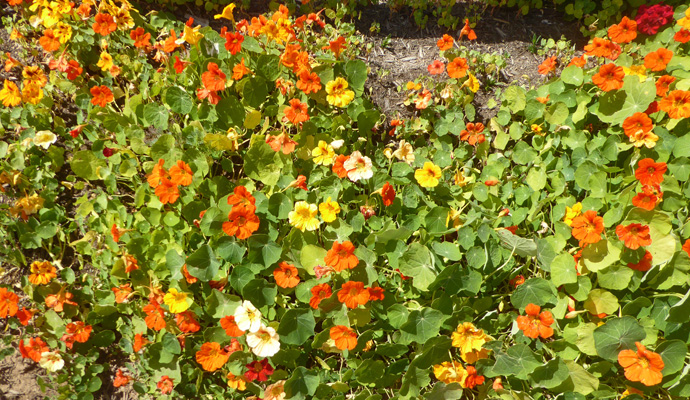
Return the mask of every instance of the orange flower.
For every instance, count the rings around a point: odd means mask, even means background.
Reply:
[[[296,60],[299,54],[299,50],[301,49],[301,44],[286,44],[285,49],[283,53],[280,58],[282,64],[288,68],[294,68]]]
[[[625,377],[629,380],[635,382],[640,382],[647,386],[653,386],[661,383],[663,377],[661,372],[665,366],[660,354],[647,350],[640,342],[636,342],[637,352],[630,350],[622,350],[618,356],[618,363],[625,369]]]
[[[337,174],[338,178],[345,178],[347,175],[348,171],[344,168],[344,164],[349,158],[349,156],[343,155],[338,155],[335,160],[332,167],[332,171]]]
[[[72,301],[73,295],[72,293],[66,291],[66,287],[62,287],[58,293],[49,295],[45,297],[45,302],[47,307],[53,308],[57,312],[62,312],[65,304],[71,304],[69,305],[79,306],[76,302]],[[2,303],[0,301],[0,316],[1,318],[3,313],[2,307]],[[0,289],[0,299],[2,299],[2,289]]]
[[[649,158],[646,158],[639,161],[637,170],[635,172],[635,177],[639,180],[642,185],[660,185],[663,180],[663,176],[667,169],[667,166],[665,162],[655,163],[653,159]]]
[[[22,309],[17,312],[16,316],[20,322],[23,326],[27,326],[37,310],[29,309],[22,307]]]
[[[547,97],[537,97],[536,100],[542,104],[547,104],[550,98],[550,95],[545,96]]]
[[[245,75],[252,72],[245,66],[244,56],[243,58],[242,56],[241,62],[233,67],[233,72],[232,79],[236,80],[240,80]]]
[[[674,36],[674,40],[680,43],[686,44],[689,40],[690,42],[690,30],[686,29],[681,29],[680,31],[676,32]]]
[[[228,217],[229,221],[223,223],[222,229],[228,236],[235,236],[239,239],[245,239],[251,236],[259,228],[260,222],[259,218],[253,212],[246,208],[233,208]]]
[[[289,154],[293,152],[295,148],[298,143],[293,140],[284,132],[276,136],[270,135],[267,137],[266,141],[273,150],[277,152],[281,150],[283,154]]]
[[[113,32],[117,29],[117,24],[114,19],[110,14],[98,13],[95,17],[95,21],[92,26],[94,32],[106,36]]]
[[[642,246],[647,246],[651,244],[650,231],[648,226],[635,223],[627,225],[617,225],[616,232],[620,240],[624,241],[624,246],[632,250],[635,250]]]
[[[353,269],[358,265],[359,261],[356,255],[354,255],[355,248],[351,241],[344,241],[342,244],[335,240],[332,247],[327,253],[324,259],[326,265],[331,267],[338,272],[348,269]]]
[[[30,282],[35,285],[41,285],[48,284],[53,278],[57,277],[56,270],[55,266],[51,262],[47,261],[35,261],[31,264],[30,269],[31,273],[28,278]]]
[[[220,96],[214,91],[211,91],[204,87],[202,88],[198,88],[197,91],[197,97],[201,100],[208,99],[209,103],[213,105],[217,105],[220,100]]]
[[[445,66],[442,62],[438,60],[434,60],[432,63],[427,66],[427,68],[428,72],[432,75],[442,74],[445,70]]]
[[[635,39],[637,35],[637,22],[628,18],[627,16],[624,16],[619,24],[615,24],[608,28],[608,34],[612,41],[620,44],[624,43],[628,43]]]
[[[225,47],[232,55],[236,55],[237,53],[241,51],[243,41],[245,36],[238,32],[233,33],[229,32],[224,35],[226,40]]]
[[[5,287],[0,287],[0,318],[4,318],[11,317],[16,315],[18,311],[18,304],[19,298],[14,292],[8,291]]]
[[[182,268],[182,272],[185,277],[185,279],[188,284],[192,284],[197,282],[198,278],[195,277],[190,274],[187,268],[187,264],[184,264]],[[200,219],[203,218],[203,214],[205,214],[205,210],[200,213]]]
[[[623,85],[623,79],[625,75],[623,68],[611,63],[601,66],[598,73],[592,76],[592,82],[602,90],[606,92],[613,90],[620,89]]]
[[[244,335],[245,331],[240,329],[235,321],[235,317],[231,315],[232,316],[226,316],[221,319],[220,322],[221,327],[223,328],[228,336],[237,337]]]
[[[622,125],[624,132],[626,136],[631,137],[637,135],[641,133],[645,133],[651,131],[653,127],[651,119],[646,114],[641,112],[637,112],[631,116],[626,118]]]
[[[645,253],[641,260],[637,263],[636,264],[630,263],[627,264],[628,267],[634,270],[642,271],[643,272],[647,271],[651,268],[652,256],[650,252],[649,251],[645,251]]]
[[[675,77],[667,75],[663,75],[655,82],[657,96],[661,97],[665,97],[668,93],[669,87],[676,79]]]
[[[346,42],[344,37],[340,36],[335,40],[333,41],[329,41],[329,45],[327,46],[322,47],[322,49],[326,50],[327,49],[333,52],[335,56],[336,60],[340,56],[341,52],[345,49],[346,45]]]
[[[169,171],[170,177],[171,182],[176,185],[188,186],[192,183],[193,173],[189,165],[183,161],[178,160],[176,164],[171,167]]]
[[[469,23],[469,19],[465,19],[465,24],[462,29],[460,33],[459,40],[461,40],[465,35],[470,40],[476,40],[477,38],[475,31],[470,27]]]
[[[167,375],[163,375],[157,384],[157,388],[160,389],[162,394],[167,394],[171,393],[174,387],[174,383],[172,379]]]
[[[643,185],[642,189],[642,193],[638,193],[632,200],[632,204],[637,207],[643,208],[649,211],[653,210],[655,207],[661,200],[663,193],[656,187],[652,185]]]
[[[151,45],[151,33],[146,33],[142,26],[130,31],[130,37],[134,42],[134,46],[137,48],[141,48],[145,49]]]
[[[166,325],[165,316],[165,312],[161,306],[156,302],[150,302],[149,304],[143,307],[143,312],[146,312],[145,322],[148,328],[158,331],[162,330]]]
[[[382,287],[371,287],[369,289],[368,287],[369,297],[371,301],[376,301],[383,300],[385,297],[385,293]]]
[[[119,240],[122,234],[126,232],[120,230],[117,228],[117,224],[113,224],[111,228],[111,234],[113,238],[113,239],[116,243],[120,241]]]
[[[141,333],[137,334],[136,333],[133,344],[133,349],[135,353],[140,351],[142,347],[151,342],[145,337]]]
[[[350,350],[354,349],[357,345],[357,334],[350,328],[342,325],[338,325],[331,328],[329,332],[331,339],[335,341],[336,347],[341,350]]]
[[[583,247],[588,244],[598,243],[601,239],[601,234],[604,229],[604,225],[603,218],[598,216],[597,215],[596,211],[590,210],[574,218],[571,225],[572,231],[572,236],[580,241],[580,246]]]
[[[115,299],[116,303],[124,303],[131,295],[133,291],[129,283],[125,284],[124,284],[117,287],[111,288],[115,296]]]
[[[386,182],[383,187],[381,191],[381,194],[384,206],[389,206],[393,204],[395,197],[395,191],[392,185],[391,186],[389,182]]]
[[[483,384],[485,380],[485,376],[478,375],[476,368],[473,366],[467,366],[466,371],[467,371],[467,375],[464,382],[463,387],[467,388],[472,389],[479,385]]]
[[[89,338],[92,331],[92,325],[87,325],[81,321],[76,321],[78,322],[73,322],[66,325],[66,333],[62,336],[61,340],[65,342],[68,348],[72,349],[74,342],[84,343],[88,341]]]
[[[102,107],[106,107],[106,105],[114,100],[113,94],[109,88],[104,85],[99,86],[95,86],[90,89],[90,93],[91,93],[93,97],[90,102],[94,105]]]
[[[538,70],[539,74],[543,75],[547,75],[555,70],[557,61],[555,56],[553,56],[546,59],[539,65]]]
[[[200,325],[198,321],[197,321],[193,312],[188,310],[181,313],[176,314],[176,322],[181,332],[188,333],[192,333],[196,332],[200,330]]]
[[[201,364],[202,368],[207,371],[212,372],[220,368],[228,361],[229,353],[222,349],[219,343],[215,342],[206,342],[201,346],[200,350],[196,352],[196,361]]]
[[[159,200],[163,204],[174,204],[179,197],[179,190],[177,185],[173,183],[170,179],[163,179],[160,185],[155,188],[155,193]]]
[[[55,51],[59,49],[61,44],[58,39],[55,35],[53,29],[47,29],[43,31],[43,36],[39,39],[39,43],[45,51],[50,52]]]
[[[154,166],[151,172],[147,177],[147,181],[150,187],[155,189],[163,182],[161,181],[168,179],[169,175],[167,171],[164,167],[164,159],[159,159],[158,163]]]
[[[531,303],[524,308],[527,315],[521,315],[517,317],[517,324],[519,329],[523,331],[524,335],[533,339],[539,337],[546,339],[553,336],[554,330],[550,327],[554,322],[551,312],[547,311],[540,312],[540,307]]]
[[[171,53],[176,50],[179,46],[178,42],[177,44],[178,39],[174,30],[172,28],[170,31],[170,35],[164,42],[163,47],[163,51],[167,53]]]
[[[298,271],[295,266],[286,262],[281,262],[277,268],[273,271],[273,275],[276,281],[277,285],[283,288],[295,288],[300,281],[300,279],[298,275]]]
[[[341,290],[337,292],[338,300],[349,308],[355,308],[359,305],[365,305],[369,300],[369,294],[368,290],[364,288],[364,283],[352,281],[348,281],[342,285]]]
[[[586,55],[591,56],[603,57],[615,60],[621,52],[620,46],[608,40],[600,38],[594,38],[592,42],[584,47],[585,52]]]
[[[128,273],[139,269],[138,262],[138,261],[133,255],[129,254],[124,254],[123,258],[125,265],[125,272]]]
[[[308,107],[307,103],[303,103],[298,99],[293,99],[289,101],[290,106],[284,109],[285,119],[295,125],[301,125],[301,123],[309,120]]]
[[[454,41],[452,37],[450,35],[444,34],[441,39],[440,38],[437,42],[437,46],[441,52],[449,49],[453,47]]]
[[[687,239],[683,245],[682,248],[688,255],[690,258],[690,239]]]
[[[466,129],[462,130],[460,134],[460,139],[463,141],[467,141],[470,145],[474,145],[482,143],[485,141],[485,136],[482,132],[486,129],[483,123],[469,123],[466,125]]]
[[[238,209],[243,208],[248,210],[253,213],[256,209],[255,202],[256,201],[252,194],[243,186],[236,186],[233,191],[233,195],[229,196],[227,200],[228,204],[233,206],[233,209]]]
[[[572,66],[572,65],[580,67],[584,67],[585,66],[587,62],[586,57],[587,56],[583,54],[582,56],[578,57],[574,57],[568,65],[568,66]]]
[[[216,63],[210,62],[207,67],[208,70],[202,74],[202,82],[205,88],[210,91],[221,91],[225,89],[225,83],[226,75],[220,69]]]
[[[299,75],[299,79],[296,84],[297,88],[301,90],[306,94],[315,93],[319,91],[322,87],[320,77],[316,73],[312,72],[306,72],[306,71]]]
[[[311,290],[312,296],[309,303],[312,308],[317,309],[321,301],[328,298],[332,295],[332,291],[330,285],[325,283],[314,286]]]
[[[671,92],[659,102],[659,108],[669,114],[669,117],[673,119],[690,118],[690,91],[678,90],[671,91]]]
[[[115,388],[127,385],[132,379],[132,377],[127,375],[124,375],[123,371],[121,368],[117,370],[116,375],[113,381],[113,385]]]
[[[29,358],[36,362],[40,361],[42,353],[50,351],[50,349],[46,343],[40,338],[36,337],[37,338],[30,338],[29,342],[27,347],[23,338],[19,340],[19,351],[23,358]]]
[[[655,71],[661,71],[665,69],[667,64],[668,64],[673,56],[673,52],[664,48],[659,48],[659,49],[646,55],[644,59],[644,66],[648,69]]]

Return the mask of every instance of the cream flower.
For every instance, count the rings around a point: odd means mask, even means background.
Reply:
[[[47,150],[51,145],[57,141],[57,136],[50,131],[45,130],[37,132],[33,140],[34,145],[41,147]]]
[[[397,159],[411,165],[414,163],[415,159],[414,150],[411,144],[406,142],[405,140],[401,140],[398,150],[394,151],[393,154]]]
[[[256,332],[262,327],[261,321],[262,313],[249,301],[245,300],[242,305],[237,307],[234,313],[235,322],[240,330],[252,332]]]
[[[285,380],[282,380],[266,387],[264,394],[263,400],[284,400],[286,396],[284,389]]]
[[[360,151],[355,151],[350,156],[343,164],[343,168],[347,171],[347,176],[351,181],[355,182],[361,179],[368,179],[373,176],[372,163],[371,158],[361,155]]]
[[[304,201],[295,202],[295,209],[288,214],[289,221],[292,226],[303,231],[313,231],[319,228],[320,222],[316,217],[318,212],[317,204],[310,204]]]
[[[343,146],[344,142],[344,140],[343,139],[339,139],[337,140],[333,140],[330,144],[332,148],[336,150]]]
[[[41,353],[41,358],[39,362],[40,366],[51,372],[55,372],[61,370],[64,366],[64,361],[60,355],[57,351],[51,351]]]
[[[280,349],[279,335],[276,332],[274,328],[265,326],[263,323],[257,331],[248,333],[246,340],[247,344],[251,349],[253,353],[259,357],[269,357],[275,355]]]

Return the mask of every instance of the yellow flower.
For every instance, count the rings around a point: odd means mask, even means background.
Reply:
[[[634,65],[629,68],[627,67],[623,67],[623,70],[626,76],[629,75],[638,76],[640,82],[645,82],[647,78],[646,73],[646,69],[644,65],[634,66]]]
[[[349,85],[347,81],[341,77],[339,77],[334,80],[326,83],[327,100],[330,105],[338,107],[346,107],[354,98],[354,92],[351,90],[347,90]]]
[[[318,142],[318,146],[312,150],[312,155],[316,164],[321,164],[327,166],[332,164],[335,157],[334,148],[326,142],[322,140]]]
[[[316,218],[318,211],[316,204],[310,204],[304,201],[295,202],[295,209],[289,212],[288,216],[290,224],[294,227],[301,230],[303,233],[305,230],[312,231],[317,230],[321,222]]]
[[[453,332],[451,337],[452,341],[452,346],[459,348],[462,357],[465,358],[465,354],[481,349],[483,344],[487,342],[489,338],[481,329],[477,329],[471,322],[465,322],[457,326],[457,330]]]
[[[125,4],[121,8],[117,8],[113,7],[113,8],[110,12],[113,16],[117,24],[117,28],[121,30],[129,30],[134,28],[135,24],[134,20],[131,16],[129,10],[129,6]]]
[[[415,83],[411,81],[408,81],[406,85],[406,89],[409,90],[420,90],[422,87],[423,86],[419,83]]]
[[[104,52],[101,52],[99,62],[98,60],[97,66],[103,71],[109,71],[114,64],[113,63],[113,59],[111,55],[106,51],[102,51]]]
[[[457,228],[461,227],[463,223],[460,217],[462,215],[460,211],[453,208],[452,207],[448,213],[448,214],[446,222],[446,226],[448,226],[452,221],[452,227],[457,229]]]
[[[170,313],[181,313],[185,311],[190,307],[192,302],[190,298],[189,300],[186,292],[179,292],[174,288],[170,288],[167,293],[164,297],[164,303],[168,305]]]
[[[235,22],[233,12],[236,6],[233,2],[224,8],[221,14],[216,14],[213,19],[220,19],[222,18],[227,19],[233,22],[233,25]]]
[[[193,28],[189,27],[190,26],[185,25],[184,29],[184,33],[182,37],[186,42],[192,45],[196,45],[204,36],[204,35],[198,32],[201,26],[197,26]]]
[[[467,87],[474,93],[475,93],[479,90],[480,86],[478,79],[471,73],[468,73],[468,79],[463,83],[462,87]]]
[[[540,134],[542,131],[542,127],[540,125],[536,124],[532,124],[531,127],[532,132],[536,134]]]
[[[434,187],[438,185],[439,179],[442,175],[440,167],[437,166],[431,162],[425,162],[423,168],[415,170],[415,177],[420,186],[428,188]]]
[[[328,223],[332,222],[336,220],[337,216],[341,209],[338,203],[334,201],[331,201],[331,197],[327,197],[329,198],[324,202],[319,205],[319,210],[321,214],[324,221]]]
[[[406,142],[405,140],[401,140],[399,148],[393,153],[393,157],[394,156],[399,160],[405,162],[410,165],[414,163],[415,159],[414,150],[411,144]]]
[[[686,29],[690,30],[690,8],[688,8],[685,13],[685,16],[677,21],[677,24],[683,28]]]
[[[463,187],[467,185],[469,180],[464,174],[463,169],[458,169],[455,174],[454,177],[454,183],[458,186]]]
[[[582,205],[579,201],[578,203],[574,204],[572,208],[566,206],[566,213],[563,221],[569,226],[573,225],[572,224],[573,219],[581,214],[582,210]]]
[[[45,28],[51,28],[60,21],[62,15],[60,11],[47,7],[43,8],[40,17],[41,22]]]
[[[68,42],[72,36],[72,30],[71,26],[63,22],[59,22],[53,29],[53,33],[60,43],[64,44]]]
[[[465,353],[461,354],[462,358],[465,362],[469,364],[473,364],[480,359],[484,359],[488,358],[489,354],[489,350],[484,348],[481,348],[483,349],[473,351],[468,353]]]
[[[23,85],[36,84],[41,87],[45,86],[47,82],[47,79],[41,68],[37,66],[28,66],[23,69],[22,73],[23,79],[24,77]]]
[[[10,208],[10,213],[13,217],[17,217],[21,214],[23,218],[36,213],[42,208],[45,200],[41,197],[36,194],[30,196],[26,196],[16,201],[14,206]]]
[[[13,29],[10,35],[10,40],[14,40],[23,39],[24,37],[19,31],[13,28]]]
[[[242,391],[246,390],[246,382],[247,382],[243,375],[237,376],[236,376],[230,372],[229,371],[227,375],[228,385],[229,387],[234,389],[238,391]]]
[[[2,90],[0,90],[0,100],[5,107],[13,107],[19,105],[21,102],[21,94],[16,84],[8,80],[4,80],[4,86]]]
[[[43,92],[40,86],[34,83],[30,83],[23,87],[22,96],[22,100],[27,103],[30,103],[35,105],[39,103],[43,97]]]
[[[447,384],[454,383],[458,383],[462,385],[464,381],[467,376],[467,373],[460,362],[454,361],[450,362],[446,361],[439,365],[434,365],[433,367],[434,375],[438,380]]]

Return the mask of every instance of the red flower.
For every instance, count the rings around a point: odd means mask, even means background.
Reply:
[[[690,91],[678,90],[673,90],[659,102],[659,108],[663,111],[667,113],[670,118],[675,119],[687,118],[690,117]]]
[[[583,247],[588,244],[598,243],[601,239],[601,234],[604,229],[604,225],[603,218],[598,216],[597,215],[596,211],[589,210],[581,215],[574,218],[571,225],[572,231],[572,236],[580,241],[580,246]]]
[[[632,200],[632,204],[637,207],[645,209],[649,211],[653,210],[657,204],[661,201],[663,194],[658,188],[658,186],[647,185],[643,185],[642,189],[642,193],[638,193]]]
[[[301,123],[309,120],[308,107],[307,103],[303,103],[298,99],[291,99],[289,102],[290,106],[284,109],[285,119],[295,125],[301,125]]]
[[[663,180],[663,176],[667,169],[667,166],[665,162],[655,163],[653,159],[649,158],[646,158],[639,161],[637,170],[635,172],[635,177],[639,180],[642,185],[660,185]]]
[[[690,41],[690,30],[686,29],[681,29],[680,31],[676,32],[674,36],[674,40],[680,43],[684,44]]]
[[[667,75],[663,75],[655,82],[657,96],[661,97],[665,97],[668,93],[669,87],[676,79],[675,77]]]
[[[25,344],[24,338],[19,340],[19,351],[23,358],[29,358],[36,362],[39,362],[41,358],[41,354],[50,350],[47,344],[39,337],[29,339],[28,347]]]
[[[198,321],[197,321],[193,312],[188,310],[181,313],[176,314],[176,323],[181,332],[188,333],[193,333],[199,331],[201,327]]]
[[[351,241],[344,241],[342,244],[337,241],[335,241],[330,249],[324,259],[326,265],[332,267],[335,271],[340,272],[347,269],[353,269],[358,265],[359,261],[356,255],[354,255],[355,248]]]
[[[379,287],[371,287],[367,289],[369,293],[369,298],[372,302],[373,301],[383,300],[385,297],[385,293],[383,288]]]
[[[453,47],[454,41],[452,37],[450,35],[444,34],[441,39],[440,38],[437,42],[437,46],[441,52],[449,49]]]
[[[381,194],[384,206],[389,206],[394,203],[395,195],[395,191],[392,185],[391,186],[389,182],[386,182],[383,187],[381,191]]]
[[[625,75],[623,68],[611,63],[601,66],[598,73],[592,76],[592,82],[605,92],[622,88]]]
[[[447,72],[450,78],[461,78],[467,75],[467,72],[469,68],[466,58],[456,57],[447,65]]]
[[[173,66],[177,74],[182,73],[186,67],[186,66],[191,64],[191,62],[184,61],[180,60],[178,56],[174,56],[176,60]]]
[[[664,48],[659,48],[659,49],[646,55],[644,59],[644,66],[652,71],[661,71],[665,69],[667,64],[668,64],[673,56],[673,52]]]
[[[342,285],[341,289],[338,293],[338,300],[342,303],[346,304],[347,307],[353,309],[360,305],[366,304],[369,300],[369,291],[364,288],[364,283],[352,281],[348,281]]]
[[[137,48],[141,48],[145,49],[150,46],[151,42],[150,41],[151,37],[150,33],[146,33],[142,26],[130,31],[130,38],[135,41],[134,46]]]
[[[228,205],[232,205],[234,209],[245,208],[252,212],[256,212],[256,208],[255,204],[256,200],[252,194],[247,190],[245,186],[240,185],[235,187],[233,191],[233,195],[230,195],[227,199]]]
[[[624,245],[631,250],[635,250],[643,246],[647,246],[651,244],[650,231],[648,226],[635,223],[627,225],[617,225],[616,232],[620,240],[624,241]]]
[[[276,284],[282,288],[294,288],[299,284],[300,280],[297,268],[293,265],[283,261],[279,265],[273,272],[274,277],[276,281]]]
[[[470,40],[476,40],[477,36],[474,30],[470,27],[469,23],[469,19],[465,19],[465,24],[461,30],[459,39],[461,40],[463,36],[468,36],[466,37]]]
[[[465,377],[464,387],[471,389],[475,387],[484,383],[486,377],[478,375],[476,368],[473,366],[467,366],[466,370],[468,375]]]
[[[254,361],[246,365],[247,370],[243,376],[249,381],[259,380],[257,381],[262,382],[267,381],[269,376],[273,374],[274,368],[268,363],[268,359],[264,358],[263,360],[259,361]]]
[[[442,62],[438,60],[434,60],[431,64],[429,64],[427,68],[429,73],[432,75],[442,74],[445,70],[445,66]]]
[[[683,245],[682,248],[688,255],[690,258],[690,239],[687,239]]]
[[[637,263],[636,264],[632,263],[628,263],[627,266],[632,269],[644,272],[649,270],[651,267],[652,256],[650,252],[649,251],[645,251],[645,253],[641,260]]]
[[[653,35],[657,33],[659,28],[673,20],[673,9],[670,5],[656,4],[651,6],[645,5],[641,5],[638,10],[635,20],[637,22],[639,31],[648,35]]]
[[[325,49],[331,50],[334,54],[336,59],[340,57],[341,52],[345,49],[346,45],[346,42],[344,37],[340,36],[335,40],[333,41],[329,41],[329,45],[327,46],[322,47],[322,49],[327,50]]]
[[[125,375],[122,369],[121,368],[117,370],[115,378],[113,381],[113,385],[115,388],[127,385],[132,379],[132,377],[128,375]]]

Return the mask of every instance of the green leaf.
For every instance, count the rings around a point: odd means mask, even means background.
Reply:
[[[261,247],[261,251],[265,267],[268,267],[277,262],[281,259],[282,248],[273,241],[270,241]]]
[[[283,162],[278,153],[272,150],[270,146],[262,140],[254,143],[247,152],[245,158],[245,173],[251,178],[262,182],[267,185],[272,186],[276,185],[281,175],[281,171],[283,166]]]
[[[99,170],[107,166],[106,161],[98,158],[96,156],[91,150],[83,150],[81,151],[77,151],[73,156],[70,165],[74,173],[79,177],[88,180],[95,180],[100,179]]]
[[[470,296],[474,296],[480,291],[482,282],[482,274],[475,270],[468,268],[462,268],[460,265],[456,264],[447,267],[441,272],[429,288],[430,291],[443,290],[449,295]]]
[[[566,252],[563,252],[554,258],[550,265],[551,271],[551,280],[556,287],[560,286],[564,284],[577,283],[577,273],[574,259],[572,255]]]
[[[318,246],[312,245],[306,245],[301,249],[300,254],[300,263],[307,272],[312,275],[314,274],[314,268],[318,265],[325,265],[324,259],[328,251]]]
[[[525,180],[525,182],[529,185],[532,190],[537,191],[541,191],[546,185],[547,178],[545,173],[540,167],[535,167],[530,169]]]
[[[599,271],[620,260],[621,249],[622,245],[618,242],[614,242],[611,240],[600,240],[599,242],[587,245],[582,251],[582,257],[581,259],[587,269],[593,272]]]
[[[300,346],[304,344],[308,338],[314,335],[315,320],[311,309],[289,309],[282,317],[277,332],[280,336],[281,343]]]
[[[165,100],[166,104],[170,107],[173,112],[180,114],[188,114],[191,112],[193,104],[193,100],[186,90],[176,86],[172,86],[167,89],[165,93]]]
[[[635,342],[641,342],[646,336],[644,328],[638,323],[636,319],[630,316],[625,316],[621,318],[610,319],[603,325],[594,330],[593,335],[597,352],[599,356],[612,362],[617,362],[618,355],[622,349],[636,349]]]
[[[350,84],[352,89],[357,95],[361,95],[364,89],[364,85],[366,81],[367,77],[367,65],[363,61],[359,60],[351,60],[346,63],[345,67],[345,71],[347,78],[348,83]]]
[[[532,278],[527,280],[521,285],[517,289],[511,296],[511,302],[516,308],[523,309],[530,303],[540,306],[543,306],[548,303],[553,304],[557,304],[557,292],[554,284],[541,278]]]
[[[384,376],[385,372],[385,365],[382,360],[377,360],[367,359],[360,364],[355,371],[357,381],[363,384],[368,384],[373,383],[380,379]]]
[[[583,84],[584,80],[584,74],[582,68],[574,65],[562,69],[564,70],[561,73],[561,78],[565,84],[569,84],[575,86],[579,86]]]
[[[188,257],[186,262],[189,273],[202,281],[207,282],[213,279],[219,270],[220,263],[217,259],[212,249],[209,245],[203,245]]]
[[[254,279],[248,282],[242,289],[242,294],[245,299],[250,301],[257,307],[269,306],[274,304],[277,293],[277,289],[275,285],[268,283],[263,277],[258,279]]]
[[[665,319],[667,322],[678,323],[686,323],[688,315],[690,315],[690,289],[684,296],[683,296],[681,300],[672,306],[669,310],[668,315]]]
[[[155,103],[149,103],[144,106],[143,113],[145,120],[151,125],[155,128],[161,130],[165,130],[168,128],[168,124],[169,112],[166,108]]]
[[[587,299],[584,303],[584,308],[592,314],[597,315],[603,313],[609,315],[614,314],[619,308],[618,298],[608,291],[601,289],[595,289],[590,291]]]
[[[426,369],[435,364],[438,364],[444,361],[450,361],[449,351],[452,345],[452,341],[450,337],[445,335],[433,337],[426,341],[423,346],[420,354],[414,358],[411,365],[421,369]]]
[[[581,366],[574,361],[568,360],[564,360],[569,372],[569,377],[560,385],[550,390],[554,393],[564,393],[573,392],[578,393],[584,396],[588,395],[598,389],[599,385],[599,380],[593,375],[588,372]],[[565,396],[566,399],[570,398],[577,399],[581,398],[584,399],[584,397],[571,397]]]
[[[231,127],[241,127],[244,122],[246,113],[245,108],[237,98],[233,95],[229,95],[221,99],[215,108],[217,113],[218,119],[216,123],[220,130],[225,131]],[[247,39],[246,38],[244,43],[246,43]]]
[[[206,304],[205,311],[214,318],[219,319],[229,315],[233,315],[237,307],[241,305],[241,299],[237,296],[232,296],[221,292],[216,289],[213,289],[210,295],[206,299]]]
[[[657,347],[655,351],[661,356],[664,363],[664,368],[662,371],[663,376],[667,376],[675,373],[681,370],[685,364],[684,360],[688,352],[688,346],[682,341],[677,339],[673,340],[665,341]]]
[[[420,344],[424,343],[431,338],[437,336],[440,330],[440,326],[447,317],[443,315],[440,311],[426,307],[419,310],[415,310],[411,312],[406,323],[400,327],[401,335],[399,341],[402,344],[409,344],[415,342]]]
[[[425,394],[424,398],[430,400],[454,400],[462,398],[463,390],[462,386],[458,383],[454,382],[447,385],[442,382],[437,382],[434,386],[431,391]]]
[[[564,124],[569,114],[568,108],[566,104],[562,102],[558,102],[553,104],[547,108],[544,114],[544,119],[549,123],[555,125],[559,125]]]
[[[500,229],[496,232],[499,237],[501,246],[522,257],[533,257],[537,256],[537,245],[534,240],[522,238],[522,237],[515,235],[507,229]]]
[[[487,374],[488,377],[503,376],[514,376],[519,379],[526,380],[529,374],[533,372],[538,367],[543,365],[542,361],[536,354],[531,351],[529,347],[523,344],[518,344],[508,348],[507,352],[499,352],[496,356],[496,361],[494,365]]]
[[[525,89],[519,86],[509,86],[504,93],[504,99],[508,102],[508,106],[513,113],[517,113],[525,108],[526,102],[526,94]]]
[[[244,101],[251,107],[256,109],[260,108],[261,104],[267,99],[268,91],[266,83],[264,79],[259,76],[254,76],[256,77],[251,78],[246,82],[244,84],[242,93]]]
[[[575,345],[581,352],[590,356],[594,356],[597,355],[593,336],[593,332],[597,327],[597,325],[593,323],[580,323],[574,327],[571,325],[567,326],[564,331],[564,338],[567,342]]]
[[[427,230],[431,235],[437,235],[442,234],[448,231],[448,227],[446,222],[448,218],[449,209],[444,207],[435,207],[426,215],[424,219]]]
[[[414,287],[420,290],[426,290],[435,279],[437,274],[434,268],[430,251],[424,246],[417,242],[413,242],[407,249],[400,259],[399,268],[402,274],[413,277],[412,283]]]
[[[544,365],[536,368],[530,375],[530,381],[533,386],[542,387],[549,389],[556,387],[565,381],[569,376],[569,371],[567,366],[563,360],[559,358],[555,358]]]
[[[320,382],[319,373],[315,370],[308,370],[301,366],[296,368],[292,375],[285,383],[284,387],[286,398],[293,400],[303,400],[313,396]]]
[[[440,256],[448,259],[451,261],[459,261],[462,257],[461,253],[458,246],[451,242],[435,242],[431,245],[435,253]]]
[[[630,268],[621,264],[615,264],[597,272],[598,284],[603,288],[614,290],[622,290],[628,287],[630,281],[634,274],[634,271]]]
[[[637,112],[644,112],[656,97],[656,87],[653,80],[648,80],[641,84],[636,76],[626,76],[624,79],[624,84],[621,90],[608,92],[601,97],[599,108],[597,113],[602,122],[613,124],[620,124],[629,116]]]

